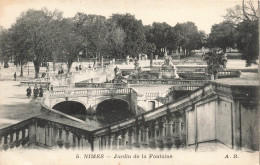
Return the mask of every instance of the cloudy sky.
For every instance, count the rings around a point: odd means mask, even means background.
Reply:
[[[181,23],[183,22],[190,21],[194,22],[197,26],[199,30],[203,30],[208,34],[212,25],[220,22],[224,20],[222,16],[226,14],[226,9],[233,7],[238,4],[241,4],[241,0],[0,0],[0,26],[3,26],[5,28],[9,28],[11,24],[15,23],[16,18],[24,11],[30,8],[39,9],[46,7],[50,10],[57,9],[63,11],[65,17],[70,17],[74,16],[78,12],[83,12],[87,14],[96,14],[106,16],[107,18],[113,14],[111,13],[129,13],[134,14],[137,19],[141,19],[144,25],[152,24],[152,22],[166,22],[172,26],[174,26],[177,22]]]

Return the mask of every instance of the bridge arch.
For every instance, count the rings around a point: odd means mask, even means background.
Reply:
[[[72,100],[68,100],[70,101],[62,101],[55,104],[52,108],[53,109],[54,109],[61,112],[72,116],[85,121],[86,119],[87,111],[86,106],[82,103],[78,101]]]
[[[123,99],[115,98],[111,98],[101,101],[96,107],[96,113],[97,119],[103,123],[111,124],[111,123],[126,119],[135,115],[130,109],[130,105],[129,102]]]

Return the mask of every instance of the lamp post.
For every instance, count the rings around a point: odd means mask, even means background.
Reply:
[[[29,60],[27,64],[28,64],[28,76],[29,74]]]

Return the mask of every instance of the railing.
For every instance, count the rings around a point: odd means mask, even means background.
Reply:
[[[53,118],[50,116],[38,116],[5,128],[0,130],[1,141],[4,137],[4,143],[1,143],[1,148],[6,149],[11,148],[22,141],[30,147],[34,145],[47,148],[55,147],[64,148],[77,147],[80,149],[87,147],[94,151],[94,146],[98,149],[122,149],[126,148],[130,149],[134,147],[139,148],[153,148],[168,149],[184,147],[189,147],[187,140],[188,126],[186,112],[193,110],[195,110],[198,103],[203,105],[202,100],[206,105],[210,101],[220,102],[221,100],[220,95],[231,98],[236,97],[243,100],[245,98],[255,98],[255,95],[250,94],[246,96],[238,90],[240,86],[231,87],[228,85],[223,85],[215,83],[204,86],[194,91],[189,95],[162,106],[156,108],[150,111],[145,112],[132,118],[127,119],[103,128],[90,128],[90,126],[85,126],[81,123],[75,122],[66,122],[58,118]],[[252,91],[257,91],[258,87],[254,87],[249,89]],[[243,87],[243,90],[248,90],[248,87]],[[14,144],[14,133],[16,135],[16,139]],[[213,137],[212,141],[219,141]],[[196,138],[197,134],[196,133],[192,135]],[[20,138],[20,132],[22,132],[22,138]],[[133,94],[137,92],[130,90]],[[234,133],[239,134],[239,132],[232,132]],[[217,92],[221,92],[219,96]],[[190,124],[194,125],[194,121]],[[233,131],[239,130],[238,128]],[[249,106],[251,110],[253,108]],[[199,141],[200,143],[205,141]],[[193,143],[197,144],[198,142]]]
[[[173,60],[173,65],[176,65],[178,67],[180,65],[185,65],[183,66],[188,65],[207,65],[207,63],[202,61],[199,62],[195,61],[190,61],[180,62],[182,61],[174,62]],[[163,62],[156,62],[156,65],[162,65],[165,63]]]
[[[160,96],[159,92],[149,92],[151,93],[146,93],[145,96],[146,100],[152,100],[158,98]]]
[[[23,147],[28,144],[29,140],[29,126],[31,123],[32,122],[31,119],[28,119],[8,127],[4,128],[0,130],[0,147],[1,151],[2,149],[6,150],[10,148],[11,149],[15,147],[19,147],[22,145]]]
[[[222,72],[218,72],[218,77],[221,78],[227,78],[238,77],[242,74],[241,73],[240,71],[220,71]]]
[[[192,91],[201,87],[202,86],[172,86],[170,89],[170,91]]]
[[[84,96],[103,95],[120,94],[130,94],[133,89],[129,88],[112,88],[108,89],[104,88],[99,88],[97,89],[93,89],[77,90],[69,89],[62,91],[50,91],[49,96],[53,98],[54,97],[71,97]]]
[[[186,124],[185,107],[190,107],[193,103],[202,98],[213,94],[211,85],[203,89],[196,90],[194,94],[182,99],[177,102],[173,102],[167,105],[165,105],[144,113],[134,118],[128,119],[112,125],[108,127],[103,128],[93,131],[93,137],[100,140],[101,149],[108,149],[112,148],[117,149],[122,148],[126,148],[130,149],[134,147],[141,148],[158,148],[162,149],[166,148],[170,149],[173,147],[178,148],[186,146]]]
[[[73,126],[70,124],[65,124],[61,122],[54,121],[50,119],[41,116],[37,116],[23,121],[5,128],[0,130],[0,140],[2,141],[0,147],[0,148],[5,150],[15,148],[13,147],[18,147],[22,145],[23,148],[28,148],[38,146],[36,147],[51,148],[57,147],[62,148],[77,148],[79,149],[88,147],[88,148],[93,150],[94,146],[93,145],[93,139],[91,135],[90,131],[83,129],[78,126]]]
[[[177,70],[177,73],[195,73],[193,72],[198,73],[205,73],[207,70],[207,65],[203,66],[198,66],[194,65],[196,66],[176,66]]]
[[[184,80],[168,79],[129,79],[128,82],[130,84],[163,84],[170,85],[187,86],[202,86],[209,82],[208,80]]]
[[[75,87],[79,87],[92,88],[127,88],[128,86],[128,84],[118,83],[93,83],[79,82],[80,83],[75,83]]]

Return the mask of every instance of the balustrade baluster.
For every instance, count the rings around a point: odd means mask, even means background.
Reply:
[[[158,121],[159,135],[157,139],[157,147],[160,147],[158,148],[163,149],[165,145],[164,144],[163,140],[164,130],[164,124],[162,119]]]
[[[120,149],[125,149],[126,147],[126,138],[125,134],[126,136],[126,132],[124,129],[121,133],[121,137],[122,137]]]
[[[81,149],[81,139],[80,134],[77,138],[78,142],[78,149]]]
[[[156,140],[155,142],[156,134],[156,126],[154,121],[152,124],[151,122],[150,131],[150,135],[149,144],[149,148],[155,149],[156,147]]]
[[[173,139],[172,126],[173,125],[172,121],[168,120],[166,124],[165,122],[166,133],[165,138],[165,146],[169,149],[171,149],[173,145],[173,141],[172,137]]]
[[[178,148],[181,146],[180,133],[180,120],[178,117],[176,120],[175,126],[174,141],[175,147]]]
[[[65,148],[68,149],[70,148],[69,135],[70,132],[68,131],[70,130],[66,130],[66,134],[65,143]]]
[[[3,149],[6,150],[9,148],[8,141],[8,135],[6,135],[8,134],[4,135],[4,142]]]
[[[2,138],[4,137],[0,136],[0,152],[2,149],[2,145],[3,147],[2,142]]]
[[[59,138],[57,142],[57,143],[60,149],[61,148],[63,147],[63,143],[62,134],[63,131],[60,127],[58,131],[59,137]]]
[[[52,146],[52,125],[51,127],[50,122],[47,126],[47,144],[48,146]]]
[[[13,138],[14,132],[11,132],[10,135],[10,139],[9,143],[10,149],[14,148],[14,146],[15,146],[13,142]]]
[[[22,146],[23,148],[26,143],[26,139],[25,136],[26,130],[24,128],[22,131]]]
[[[129,128],[128,133],[128,148],[131,149],[132,149],[132,143],[133,129],[131,128]]]
[[[100,141],[100,149],[103,150],[104,150],[105,146],[105,140],[106,142],[105,136],[101,136]]]
[[[72,148],[75,149],[76,147],[76,143],[77,145],[76,141],[77,139],[76,135],[73,134],[73,137],[72,142],[73,140],[72,144]]]
[[[19,147],[21,142],[19,140],[19,135],[20,131],[18,129],[16,132],[16,137],[15,146],[18,148]]]
[[[142,145],[144,148],[148,148],[148,138],[149,134],[148,136],[149,130],[147,126],[144,126],[142,133],[143,133],[143,140]]]
[[[117,149],[116,150],[119,148],[119,134],[117,131],[114,136],[114,145],[113,149]]]
[[[110,135],[106,137],[106,149],[110,149],[111,145],[111,139],[110,141],[111,136]]]

